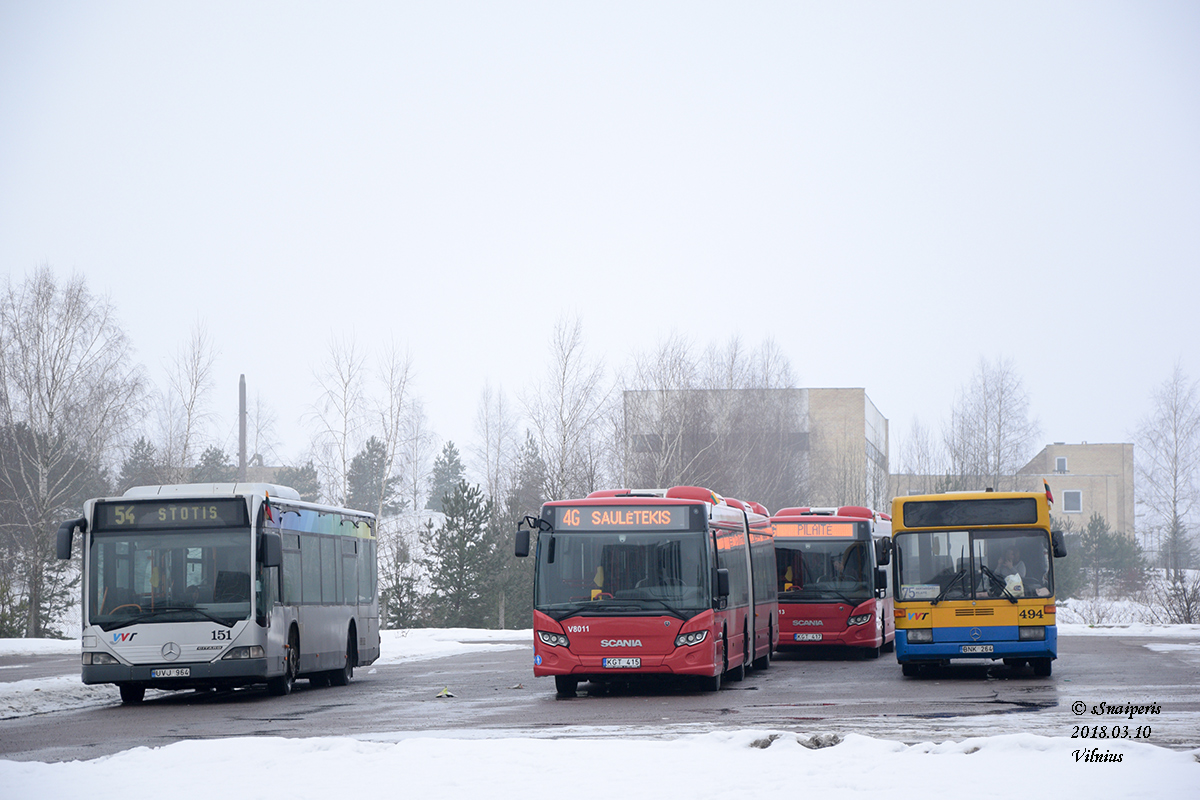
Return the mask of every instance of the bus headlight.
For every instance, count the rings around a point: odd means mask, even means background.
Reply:
[[[849,626],[856,626],[868,623],[872,618],[872,614],[868,613],[859,615],[852,616],[847,620]]]
[[[676,636],[675,643],[676,647],[697,645],[706,639],[708,631],[703,630],[687,633],[682,633]]]
[[[101,652],[84,652],[82,655],[82,665],[115,665],[120,663],[114,656]]]
[[[233,648],[223,655],[221,660],[228,660],[258,658],[265,658],[265,652],[263,646],[246,646]]]
[[[1045,641],[1045,627],[1038,627],[1019,627],[1019,640],[1024,641]]]
[[[543,643],[553,647],[569,647],[569,639],[563,634],[542,631],[538,631],[538,637]]]
[[[907,642],[911,644],[922,643],[933,643],[932,629],[911,629],[907,631]]]

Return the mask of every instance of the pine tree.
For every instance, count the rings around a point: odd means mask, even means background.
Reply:
[[[465,477],[465,470],[461,461],[459,452],[452,441],[448,441],[434,462],[429,496],[426,508],[432,510],[442,512],[446,496],[453,491],[457,485]]]
[[[118,480],[117,492],[122,493],[133,486],[156,485],[162,482],[162,465],[158,458],[155,446],[142,436],[134,444],[126,460],[122,463],[121,470]]]
[[[513,553],[513,538],[519,522],[526,515],[537,516],[545,499],[543,489],[546,479],[546,465],[541,455],[535,438],[528,432],[518,458],[517,473],[503,504],[503,514],[497,513],[493,522],[496,540],[499,585],[497,593],[499,626],[507,628],[526,628],[532,623],[533,558],[516,558]]]
[[[309,460],[303,467],[281,467],[276,473],[274,480],[277,484],[295,489],[303,501],[316,503],[320,501],[321,493],[318,474],[313,461]]]
[[[404,501],[396,496],[400,481],[398,477],[385,474],[388,467],[386,449],[382,441],[372,435],[368,440],[361,451],[352,459],[347,477],[348,495],[346,502],[347,507],[368,511],[380,518],[397,514],[403,509]]]
[[[496,580],[494,539],[489,536],[488,523],[492,513],[491,504],[479,487],[460,480],[444,498],[443,511],[446,520],[432,533],[427,556],[422,562],[429,575],[429,620],[432,625],[450,627],[482,627],[488,625]]]
[[[196,466],[192,468],[190,479],[192,483],[223,483],[236,481],[237,469],[223,450],[215,446],[211,446],[204,451],[200,457]]]

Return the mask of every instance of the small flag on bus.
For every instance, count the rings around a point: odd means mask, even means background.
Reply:
[[[270,501],[269,492],[264,492],[265,497],[263,505],[265,518],[270,521],[274,521],[273,516],[272,509],[270,505]]]
[[[1051,490],[1046,479],[1043,479],[1044,489],[1045,487],[1045,493],[1048,501],[1052,506],[1054,499]]]

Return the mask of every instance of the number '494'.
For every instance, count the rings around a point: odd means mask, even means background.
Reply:
[[[212,631],[212,640],[216,641],[227,640],[231,640],[231,630],[223,629]]]
[[[1024,619],[1041,619],[1044,617],[1044,613],[1042,609],[1034,609],[1031,608],[1027,609],[1023,609],[1019,614],[1019,618]]]

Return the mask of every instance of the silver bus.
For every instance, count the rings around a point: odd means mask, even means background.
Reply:
[[[303,502],[292,488],[256,483],[136,486],[120,497],[89,499],[81,517],[63,522],[57,533],[57,556],[70,559],[76,531],[82,533],[82,679],[85,684],[117,684],[123,703],[141,703],[147,688],[170,690],[229,688],[262,683],[272,695],[289,695],[297,678],[306,678],[314,685],[346,685],[355,667],[373,663],[380,654],[375,525],[373,514]]]

